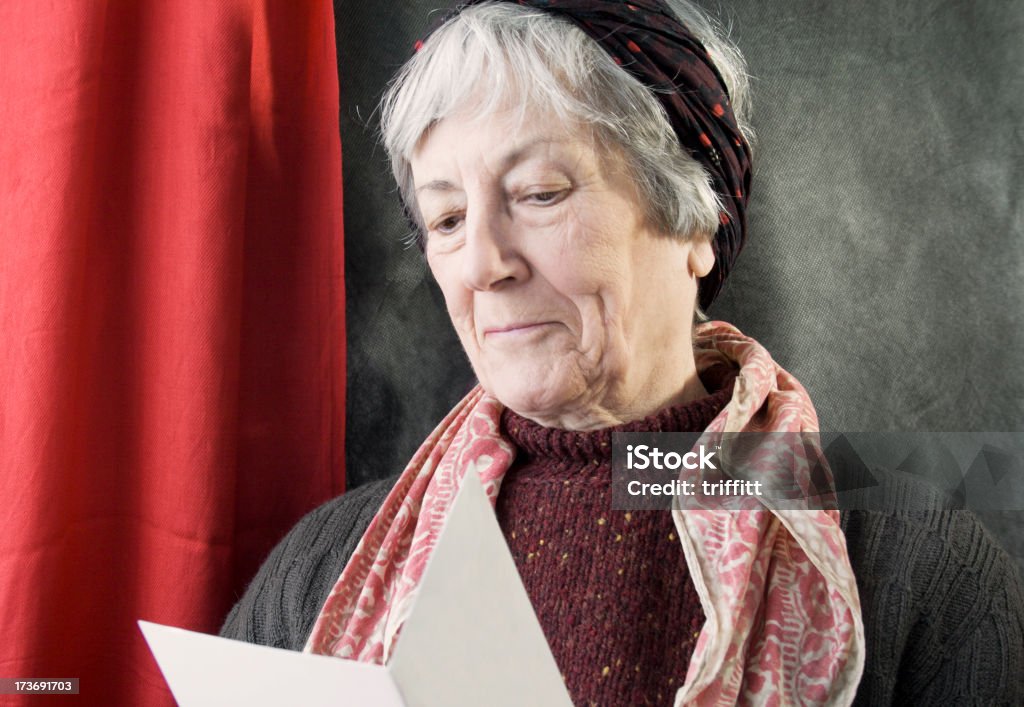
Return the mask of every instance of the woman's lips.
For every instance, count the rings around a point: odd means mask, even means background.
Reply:
[[[554,322],[542,321],[544,322],[529,322],[491,327],[484,330],[484,338],[494,336],[501,338],[511,338],[519,336],[531,334],[543,328],[554,324]]]

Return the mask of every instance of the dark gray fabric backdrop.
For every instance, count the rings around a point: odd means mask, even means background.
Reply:
[[[748,59],[753,81],[757,144],[748,245],[711,316],[732,322],[762,342],[810,390],[824,428],[835,430],[1024,431],[1024,178],[1024,3],[989,0],[962,2],[875,0],[848,4],[803,0],[781,3],[742,0],[709,6],[733,26],[733,37]],[[388,78],[408,56],[438,3],[415,0],[335,1],[341,95],[349,364],[347,456],[349,486],[399,472],[423,438],[474,382],[419,251],[402,245],[406,230],[384,154],[376,143],[376,103]],[[1021,513],[989,512],[982,518],[1024,566],[1024,536]]]

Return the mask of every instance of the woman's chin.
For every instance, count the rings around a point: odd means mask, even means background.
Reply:
[[[579,391],[557,383],[548,384],[543,376],[518,375],[514,377],[506,377],[491,386],[484,386],[506,407],[527,418],[546,426],[561,426],[558,421],[573,417],[581,404]]]

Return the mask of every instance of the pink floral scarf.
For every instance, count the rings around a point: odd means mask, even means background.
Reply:
[[[864,668],[864,632],[857,589],[837,511],[777,510],[761,508],[752,511],[694,510],[673,512],[688,566],[706,616],[683,686],[676,693],[675,705],[728,705],[851,704]],[[477,472],[493,505],[516,452],[500,432],[501,403],[477,387],[453,409],[421,446],[386,499],[328,597],[304,650],[380,664],[386,662],[412,605],[421,578],[464,474]],[[706,430],[705,435],[743,431],[816,432],[817,417],[804,388],[774,362],[765,349],[727,323],[710,321],[696,329],[695,350],[698,371],[727,360],[739,368],[732,399]]]

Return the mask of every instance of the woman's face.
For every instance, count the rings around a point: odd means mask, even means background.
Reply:
[[[597,150],[586,132],[567,128],[551,115],[529,110],[500,112],[480,118],[456,115],[439,122],[421,140],[411,161],[417,201],[427,232],[426,259],[444,295],[451,319],[483,388],[513,410],[546,426],[589,430],[639,418],[704,393],[694,369],[690,328],[698,282],[714,262],[707,239],[681,240],[652,229],[618,147]]]

